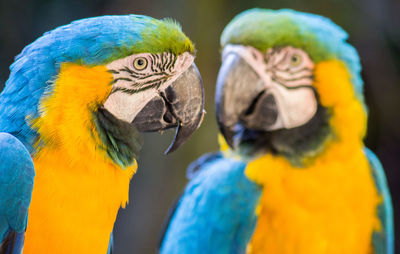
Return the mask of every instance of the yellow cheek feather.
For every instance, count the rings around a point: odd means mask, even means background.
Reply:
[[[246,170],[246,175],[252,180],[263,186],[263,194],[257,212],[259,217],[255,231],[248,249],[249,253],[277,253],[316,254],[372,253],[371,243],[372,231],[381,229],[377,215],[376,208],[381,201],[376,190],[367,159],[362,150],[363,146],[362,140],[366,130],[366,113],[359,99],[354,92],[346,67],[340,61],[327,61],[317,64],[315,72],[315,86],[320,96],[320,100],[322,105],[332,110],[332,117],[330,123],[334,130],[334,137],[326,141],[323,151],[314,158],[305,160],[305,168],[294,168],[285,158],[268,154],[250,163]]]
[[[93,111],[104,102],[110,92],[112,76],[104,66],[89,67],[72,64],[63,64],[57,78],[54,82],[52,91],[40,101],[40,117],[32,121],[33,127],[38,131],[40,138],[37,143],[39,150],[34,156],[34,162],[36,174],[29,216],[24,253],[106,253],[114,223],[120,206],[124,206],[128,202],[129,182],[137,167],[136,163],[129,167],[122,169],[110,160],[101,144],[93,123]]]

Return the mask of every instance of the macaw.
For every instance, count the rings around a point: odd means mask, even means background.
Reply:
[[[200,75],[194,63],[195,49],[189,38],[183,33],[179,24],[170,19],[159,20],[143,15],[121,15],[96,17],[79,20],[50,31],[23,49],[10,68],[10,75],[0,96],[0,253],[29,253],[112,253],[112,230],[119,208],[127,205],[130,179],[136,171],[138,154],[142,144],[140,132],[157,131],[177,127],[174,140],[166,152],[172,152],[185,142],[202,122],[204,102],[203,87]]]
[[[215,102],[217,119],[221,134],[219,138],[221,152],[203,156],[189,166],[188,172],[191,179],[170,215],[160,242],[160,253],[239,253],[332,254],[359,253],[394,254],[393,218],[390,194],[383,169],[377,157],[362,144],[366,131],[367,111],[363,96],[363,82],[360,75],[361,68],[357,51],[345,40],[349,37],[344,30],[325,17],[286,9],[280,10],[252,9],[239,14],[227,25],[221,36],[222,62],[217,81]]]

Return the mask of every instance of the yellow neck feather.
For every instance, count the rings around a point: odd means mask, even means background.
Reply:
[[[40,136],[37,145],[39,149],[34,156],[36,175],[29,214],[29,219],[24,253],[106,253],[110,237],[119,207],[124,206],[128,202],[129,182],[137,167],[136,163],[124,169],[115,164],[107,155],[97,135],[93,121],[93,113],[105,100],[110,92],[112,76],[104,66],[90,67],[73,64],[62,64],[59,74],[53,85],[53,90],[40,101],[40,117],[33,121],[33,128],[36,128]]]

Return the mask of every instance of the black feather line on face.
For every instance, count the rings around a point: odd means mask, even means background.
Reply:
[[[134,73],[133,72],[132,70],[125,66],[125,67],[118,70],[121,72],[126,72],[130,74]]]
[[[278,77],[274,72],[271,77],[271,80],[284,87],[287,89],[291,90],[292,89],[302,88],[304,87],[311,88],[314,90],[315,90],[313,86],[312,85],[314,78],[314,76],[306,76],[298,78],[289,79],[285,79]],[[309,82],[305,81],[304,80],[304,84],[302,84],[294,86],[287,86],[286,83],[288,82],[301,80],[303,79],[310,79]]]
[[[155,70],[160,70],[160,57],[161,59],[160,55],[156,54],[155,57],[156,55],[156,62],[152,65],[157,69]]]
[[[304,79],[309,79],[304,81],[305,82],[309,81],[307,85],[311,86],[314,79],[314,77],[312,74],[310,77],[310,75],[302,77],[296,78],[287,78],[289,79],[282,78],[276,75],[272,75],[271,78],[272,80],[289,89],[299,87],[299,86],[294,87],[290,87],[286,86],[286,83],[288,83]]]
[[[118,71],[111,69],[107,71],[113,74],[119,74],[119,71]]]
[[[116,92],[120,92],[125,93],[131,95],[140,92],[144,91],[151,88],[157,87],[157,85],[156,83],[148,86],[135,89],[131,89],[122,87],[118,87],[112,90],[110,94],[112,94]]]
[[[112,94],[119,91],[130,95],[153,88],[158,88],[167,80],[169,76],[165,76],[163,77],[146,82],[142,83],[132,83],[130,86],[134,88],[116,87],[114,87],[111,92],[110,94]]]
[[[163,54],[163,62],[161,70],[164,71],[166,70],[166,66],[169,62],[170,61],[170,57],[166,54]]]
[[[307,79],[311,80],[311,83],[308,85],[311,85],[313,80],[314,75],[308,75],[297,78],[287,78],[279,77],[278,75],[274,74],[273,76],[272,74],[272,79],[278,80],[280,82],[284,82],[282,83],[288,82],[299,81],[297,80]]]
[[[312,68],[305,67],[295,70],[290,66],[285,68],[281,68],[281,64],[286,60],[289,55],[289,51],[285,51],[283,57],[276,63],[271,66],[267,67],[267,71],[271,74],[271,79],[278,84],[288,89],[295,89],[305,87],[310,87],[314,80],[314,75],[312,74],[313,70]],[[266,63],[268,65],[268,61],[272,61],[274,57],[280,54],[284,48],[280,47],[274,49],[269,53],[265,56],[264,60]],[[284,72],[292,76],[299,73],[304,72],[308,71],[311,73],[304,73],[304,75],[299,77],[288,77],[290,78],[281,77],[278,72]],[[293,86],[288,86],[287,83],[301,80],[304,79],[310,79],[308,80],[304,80],[304,84]]]
[[[115,83],[121,80],[126,81],[132,82],[133,80],[130,79],[125,77],[119,77],[121,78],[117,78],[112,81],[112,83]]]
[[[166,67],[168,71],[172,71],[171,70],[175,63],[175,56],[174,54],[170,54],[170,59],[169,63]]]
[[[146,76],[136,77],[134,75],[130,75],[130,76],[135,78],[137,80],[143,80],[148,78],[160,76],[165,76],[163,77],[168,78],[170,75],[168,73],[164,72],[160,72],[158,73],[154,73],[146,74]],[[149,82],[153,81],[151,80],[149,81],[147,82]]]
[[[303,71],[308,71],[312,72],[313,70],[310,68],[305,67],[301,69],[297,70],[291,70],[291,68],[290,67],[283,69],[278,68],[278,66],[274,66],[270,68],[270,70],[284,72],[291,74],[295,74],[299,73]]]
[[[166,61],[164,60],[166,60],[165,55],[166,54],[161,54],[161,55],[160,70],[163,71],[164,71],[164,66]]]
[[[268,53],[267,57],[265,58],[266,60],[267,65],[275,55],[279,55],[283,49],[284,48],[278,48],[274,49],[269,55]],[[279,60],[280,61],[276,63],[272,66],[274,67],[281,64],[285,61],[288,55],[288,54],[287,50],[284,54],[284,56]]]
[[[148,75],[145,73],[137,72],[137,71],[130,69],[126,66],[118,71],[123,72],[127,72],[129,74],[131,75],[129,76],[141,78],[139,77],[143,76],[141,77]]]
[[[156,55],[154,54],[150,54],[150,56],[152,60],[150,64],[150,65],[152,72],[155,72],[154,67],[156,60]]]
[[[152,71],[152,73],[144,73],[131,69],[127,65],[118,70],[111,69],[109,73],[118,74],[125,73],[129,74],[129,77],[118,77],[113,80],[112,85],[119,81],[127,81],[131,83],[130,88],[122,87],[114,87],[110,94],[117,92],[122,92],[130,95],[153,88],[158,88],[167,80],[174,74],[171,71],[175,64],[177,59],[177,55],[170,53],[165,53],[161,54],[149,54],[150,59],[150,68]],[[146,79],[152,79],[144,82],[139,82]]]

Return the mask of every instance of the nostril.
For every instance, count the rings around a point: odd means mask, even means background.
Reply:
[[[278,118],[278,111],[274,96],[270,93],[266,92],[262,92],[256,96],[249,107],[244,114],[241,115],[240,120],[245,127],[250,129],[268,131],[270,127],[274,125]]]
[[[163,119],[166,123],[171,124],[175,121],[174,120],[173,115],[169,112],[168,111],[163,115]]]
[[[171,103],[175,102],[177,100],[177,96],[175,91],[174,90],[174,89],[170,86],[166,88],[165,93],[160,94],[165,100]]]
[[[254,113],[254,111],[256,107],[257,103],[262,96],[265,92],[266,91],[263,91],[257,95],[253,100],[251,104],[244,114],[244,116],[248,116]]]

